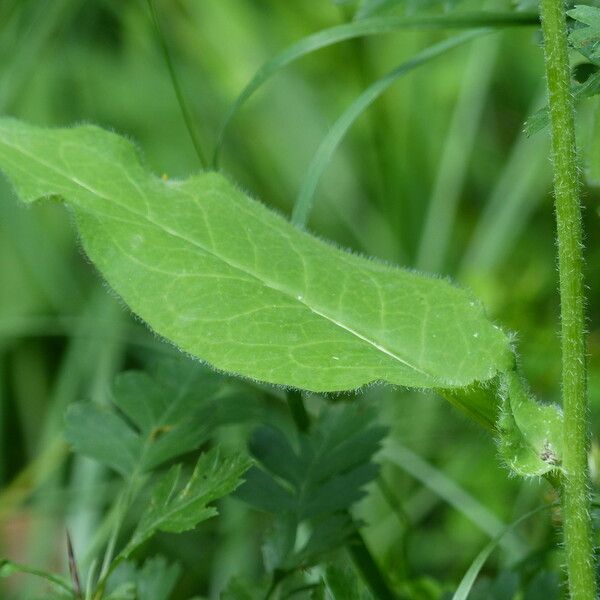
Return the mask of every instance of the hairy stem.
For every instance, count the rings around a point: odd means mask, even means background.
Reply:
[[[595,600],[596,595],[590,513],[590,496],[588,486],[587,448],[588,442],[584,319],[583,250],[581,214],[573,106],[571,95],[564,0],[540,0],[544,42],[545,66],[550,108],[556,220],[557,229],[561,307],[562,364],[562,386],[564,417],[564,445],[562,497],[565,550],[570,593],[573,600]]]

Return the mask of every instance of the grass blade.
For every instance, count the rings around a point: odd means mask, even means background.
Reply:
[[[47,581],[67,593],[69,597],[73,597],[73,592],[64,579],[47,572],[29,567],[29,566],[7,560],[0,560],[0,577],[7,577],[14,574],[19,573],[29,574]]]
[[[482,551],[478,554],[463,577],[457,589],[451,600],[466,600],[481,569],[494,549],[500,544],[503,537],[510,532],[517,526],[526,520],[538,513],[556,506],[556,503],[539,507],[527,513],[519,518],[509,525],[484,547]]]
[[[509,250],[514,239],[519,236],[528,223],[530,216],[544,196],[551,184],[550,166],[547,159],[549,148],[549,138],[543,135],[530,137],[525,133],[521,133],[512,148],[501,173],[487,200],[472,237],[463,255],[460,270],[464,275],[474,271],[482,272],[494,269],[504,258]],[[539,97],[535,101],[536,106],[539,102]]]
[[[205,169],[207,164],[197,132],[193,124],[193,119],[182,90],[177,76],[171,55],[167,44],[153,0],[147,0],[147,4],[158,36],[162,52],[167,66],[174,91],[188,132],[202,168]]]
[[[433,491],[451,506],[461,513],[477,527],[491,538],[495,538],[501,535],[505,528],[504,523],[475,498],[462,488],[454,481],[396,440],[391,440],[380,453],[380,457],[398,466]],[[518,554],[524,550],[522,542],[512,535],[507,541],[502,540],[513,553]]]
[[[292,215],[292,221],[295,225],[302,226],[306,224],[313,205],[315,191],[319,181],[334,152],[351,126],[366,109],[397,80],[404,75],[453,48],[489,31],[485,29],[468,32],[451,38],[431,46],[400,65],[366,89],[350,106],[335,123],[321,143],[310,165],[295,203]]]
[[[474,43],[464,67],[464,74],[456,104],[443,147],[436,178],[428,205],[416,261],[416,268],[422,271],[435,273],[443,270],[447,259],[448,247],[456,219],[458,206],[464,189],[467,171],[472,155],[484,108],[488,97],[501,40],[497,35]]]
[[[222,143],[229,124],[245,103],[263,84],[284,67],[301,58],[319,49],[350,39],[389,33],[408,28],[430,28],[439,29],[526,26],[537,25],[539,21],[537,13],[509,13],[480,12],[455,15],[427,16],[374,17],[325,29],[308,36],[293,44],[262,65],[234,102],[227,113],[218,136],[213,158],[213,167],[217,168]]]

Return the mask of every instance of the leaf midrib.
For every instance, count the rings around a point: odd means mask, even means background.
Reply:
[[[234,263],[201,244],[196,240],[187,237],[162,224],[155,221],[148,215],[144,215],[130,207],[104,195],[94,188],[70,174],[63,171],[55,165],[48,163],[34,154],[30,153],[19,146],[9,143],[5,139],[3,143],[32,160],[39,162],[40,164],[90,193],[134,215],[139,219],[143,219],[158,229],[177,239],[181,240],[219,260],[231,267],[255,279],[261,284],[303,305],[316,315],[326,320],[363,341],[392,359],[420,374],[430,378],[435,382],[448,385],[448,382],[441,382],[439,377],[425,371],[399,356],[394,352],[345,324],[305,302],[302,295],[292,293],[263,278],[257,274],[238,264]],[[148,204],[148,199],[134,179],[126,177],[137,187]],[[85,210],[85,208],[78,206],[81,210]],[[118,162],[118,167],[122,167]],[[109,214],[108,218],[113,218]]]
[[[205,473],[203,482],[205,489],[199,490],[197,494],[184,494],[185,490],[193,483],[194,474],[182,490],[169,497],[162,506],[156,508],[162,511],[150,523],[145,531],[154,531],[159,530],[164,523],[175,518],[177,514],[185,511],[192,505],[202,501],[202,511],[216,511],[215,507],[209,506],[209,504],[218,498],[223,485],[229,480],[236,471],[238,465],[234,462],[227,464],[214,464],[210,465],[210,479]],[[179,478],[174,483],[172,490],[176,490],[179,482]],[[216,484],[215,489],[211,489],[211,484]],[[219,466],[219,472],[215,469]],[[196,480],[200,475],[196,475]],[[223,479],[218,479],[221,475]],[[225,474],[221,473],[226,470]]]

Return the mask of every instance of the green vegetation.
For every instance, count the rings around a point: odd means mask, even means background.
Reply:
[[[600,7],[593,1],[575,7],[556,0],[536,2],[371,0],[260,6],[249,2],[98,2],[85,9],[68,0],[46,6],[23,0],[0,6],[0,151],[3,277],[0,400],[0,590],[8,599],[151,600],[218,598],[233,600],[305,598],[592,600],[596,597],[594,489],[600,457],[593,436],[600,398],[594,270],[597,266],[598,98],[600,91]],[[14,198],[37,205],[26,212]],[[592,207],[581,214],[581,194]]]

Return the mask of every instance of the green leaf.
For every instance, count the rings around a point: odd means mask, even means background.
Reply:
[[[76,451],[108,465],[125,477],[135,470],[141,473],[152,469],[175,457],[196,449],[206,441],[216,426],[231,419],[229,414],[222,405],[235,399],[237,404],[242,406],[240,417],[244,415],[243,407],[254,403],[250,391],[241,400],[236,392],[227,389],[225,378],[189,361],[171,361],[161,362],[152,375],[137,371],[121,373],[115,380],[113,396],[116,411],[109,407],[88,403],[78,403],[70,407],[67,413],[65,435]]]
[[[522,26],[536,25],[538,21],[537,13],[496,13],[483,11],[469,14],[389,16],[365,18],[319,31],[303,38],[282,51],[262,65],[236,99],[228,111],[218,135],[213,161],[214,166],[218,165],[220,151],[227,128],[235,116],[260,87],[283,68],[301,58],[318,50],[347,40],[370,36],[386,34],[410,28],[426,28],[439,29]]]
[[[469,596],[469,600],[513,600],[520,597],[518,594],[519,588],[519,575],[513,571],[507,570],[502,570],[494,579],[482,578],[474,585],[472,591]]]
[[[297,527],[297,522],[294,516],[290,513],[281,515],[274,519],[273,525],[266,535],[262,548],[263,562],[267,573],[274,573],[280,566],[284,564],[287,558],[292,552],[296,541]]]
[[[335,565],[328,565],[325,574],[325,578],[327,593],[327,598],[331,600],[371,600],[372,596],[355,572],[349,567],[342,567]]]
[[[381,454],[381,458],[399,467],[423,484],[474,524],[478,528],[492,538],[504,529],[504,523],[491,511],[454,480],[395,439],[391,439],[385,446]],[[523,550],[523,545],[513,538],[505,541],[507,549],[513,554],[521,554]]]
[[[523,600],[558,600],[561,596],[561,578],[558,573],[550,571],[541,571],[531,580],[524,591]]]
[[[274,528],[264,547],[265,562],[270,571],[279,568],[292,569],[299,565],[308,565],[318,556],[337,547],[356,530],[346,510],[364,496],[364,486],[376,477],[379,468],[371,460],[388,430],[373,423],[375,415],[372,409],[356,404],[331,407],[322,414],[308,433],[301,433],[296,449],[281,430],[270,427],[261,427],[255,431],[250,441],[250,451],[262,468],[251,468],[236,495],[257,508],[277,515]],[[293,553],[298,525],[306,521],[311,522],[311,534],[303,547]]]
[[[192,529],[201,522],[218,514],[216,508],[208,504],[236,490],[241,482],[241,477],[250,465],[249,461],[241,456],[221,457],[218,447],[201,456],[190,478],[184,486],[180,485],[181,473],[181,465],[176,465],[155,485],[148,508],[144,512],[131,539],[119,557],[126,558],[138,547],[158,531],[178,533]]]
[[[125,477],[134,470],[139,461],[141,444],[138,434],[117,414],[111,408],[90,403],[75,403],[67,409],[66,420],[65,437],[72,445],[75,452],[89,457],[109,466]]]
[[[261,600],[265,598],[267,591],[265,585],[258,584],[254,582],[247,581],[244,579],[238,578],[234,578],[229,583],[226,588],[220,596],[221,600]]]
[[[512,2],[517,10],[524,11],[537,11],[539,7],[539,0],[513,0]]]
[[[573,47],[591,61],[598,63],[600,60],[600,8],[593,6],[579,5],[570,10],[566,14],[579,23],[578,26],[572,28],[569,35],[569,41]]]
[[[111,575],[107,584],[107,595],[106,600],[169,600],[181,574],[181,567],[175,563],[168,563],[163,556],[156,556],[146,560],[140,569],[132,562],[121,562]]]
[[[492,552],[499,546],[500,542],[505,535],[513,530],[520,524],[539,512],[545,511],[556,505],[546,505],[537,508],[523,515],[510,524],[483,548],[473,561],[467,570],[451,600],[467,600],[474,584],[482,568]]]
[[[584,83],[573,83],[572,88],[572,95],[574,102],[600,94],[600,71],[590,75]],[[549,125],[550,119],[548,106],[546,105],[528,118],[524,129],[527,136],[530,136],[540,131]]]
[[[580,5],[571,10],[567,11],[568,15],[578,23],[570,30],[569,40],[574,49],[578,51],[590,61],[600,65],[600,8],[584,5]],[[592,73],[583,83],[573,82],[572,87],[572,93],[574,101],[595,96],[600,94],[600,72]],[[548,106],[545,106],[530,117],[525,124],[525,132],[529,137],[549,125],[549,115]]]
[[[394,9],[400,8],[409,13],[424,11],[434,8],[441,9],[447,11],[454,8],[462,0],[366,0],[356,14],[356,19],[361,19],[388,12]]]
[[[308,219],[314,200],[314,195],[319,181],[333,154],[352,125],[376,99],[380,96],[395,82],[401,77],[422,65],[439,56],[444,55],[450,50],[477,37],[489,32],[489,30],[476,29],[450,38],[427,48],[401,64],[366,88],[337,120],[317,148],[303,181],[294,206],[292,217],[292,222],[297,225],[304,226]]]
[[[69,582],[67,579],[42,570],[37,569],[5,559],[0,559],[0,578],[6,578],[18,573],[28,574],[45,580],[57,588],[57,592],[66,593],[66,597],[71,598],[75,598]]]
[[[224,370],[265,381],[316,391],[348,390],[379,380],[399,385],[442,388],[463,387],[475,381],[487,380],[512,367],[513,357],[506,335],[486,319],[483,308],[470,294],[444,280],[428,277],[347,253],[301,231],[240,191],[220,174],[206,173],[181,182],[165,182],[143,169],[133,145],[121,137],[91,126],[68,129],[41,129],[3,118],[0,122],[0,164],[25,202],[48,196],[63,198],[74,212],[84,248],[109,283],[151,327],[186,351]]]
[[[261,465],[262,469],[254,468],[249,472],[245,482],[238,492],[238,496],[257,507],[270,512],[282,513],[291,512],[301,521],[347,509],[364,495],[363,486],[377,476],[378,467],[371,461],[388,429],[373,424],[374,412],[357,403],[345,406],[329,408],[315,424],[309,434],[301,434],[298,452],[294,450],[283,433],[275,428],[267,426],[261,427],[254,432],[249,445],[251,453]],[[277,502],[266,500],[272,495],[277,498]]]
[[[169,564],[161,555],[147,560],[138,572],[137,577],[137,600],[169,600],[182,571],[178,564]]]
[[[131,582],[126,582],[116,588],[106,596],[106,600],[138,600],[137,595],[135,584]]]
[[[462,388],[447,390],[440,389],[436,390],[438,394],[481,425],[490,431],[495,431],[499,413],[499,408],[496,398],[498,397],[497,388],[497,379],[481,384],[477,382],[470,386]]]
[[[585,149],[585,173],[587,183],[596,187],[600,186],[600,98],[596,98],[593,110],[593,120],[588,137]]]
[[[355,14],[355,20],[365,19],[383,13],[404,3],[404,0],[365,0]]]
[[[511,372],[502,376],[501,381],[502,411],[498,424],[500,436],[498,445],[501,458],[512,472],[524,477],[540,476],[553,471],[561,471],[563,448],[563,419],[561,410],[558,406],[539,404],[526,392],[524,382],[517,373]]]
[[[352,539],[357,530],[357,525],[348,514],[338,513],[329,515],[314,522],[309,539],[301,549],[287,557],[281,566],[285,568],[309,567],[320,561],[323,555],[335,551]]]

